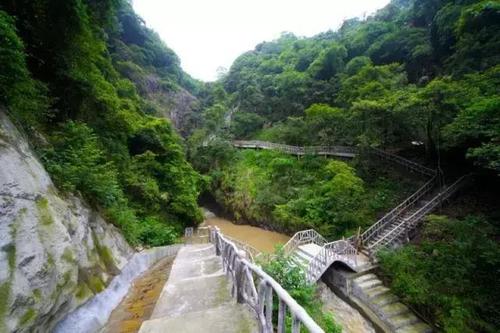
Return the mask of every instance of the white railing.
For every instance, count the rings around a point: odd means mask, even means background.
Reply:
[[[384,232],[387,225],[391,223],[395,218],[399,216],[410,207],[411,207],[422,198],[426,195],[432,191],[435,186],[436,182],[436,176],[434,176],[413,194],[385,215],[369,228],[361,234],[361,239],[364,245],[371,239],[379,235]]]
[[[406,235],[410,231],[417,226],[420,221],[437,206],[450,197],[457,191],[466,184],[469,179],[469,176],[462,176],[458,180],[438,194],[417,211],[397,225],[382,238],[369,246],[369,250],[373,252],[378,249],[394,244],[395,241]]]
[[[262,255],[262,253],[258,250],[251,246],[243,242],[229,236],[225,235],[224,236],[224,237],[234,243],[238,249],[245,252],[246,258],[250,260],[251,262],[255,262],[256,259]]]
[[[357,264],[357,251],[348,240],[340,240],[325,244],[316,256],[310,261],[306,274],[307,281],[312,282],[316,282],[331,265],[334,261],[340,261],[346,264],[354,270],[356,270]]]
[[[308,244],[312,243],[317,245],[321,247],[328,243],[326,239],[316,231],[313,229],[310,229],[301,231],[295,233],[293,237],[284,245],[283,250],[286,255],[290,254],[296,250],[299,245]]]
[[[267,333],[271,333],[275,332],[273,320],[273,313],[277,312],[277,328],[276,332],[283,333],[289,331],[286,326],[287,321],[286,316],[288,309],[291,315],[291,333],[300,333],[302,324],[309,332],[318,333],[324,332],[301,306],[274,279],[266,273],[258,266],[250,262],[240,254],[236,245],[228,239],[216,228],[211,228],[210,235],[210,240],[215,246],[217,255],[221,255],[223,262],[223,267],[226,273],[232,279],[232,295],[235,296],[238,303],[246,303],[257,315],[260,332]],[[273,304],[273,297],[275,294],[278,298],[278,310],[274,309]]]

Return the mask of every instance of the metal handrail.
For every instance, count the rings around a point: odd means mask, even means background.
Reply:
[[[285,333],[287,330],[286,314],[288,308],[292,318],[291,329],[291,333],[299,333],[301,324],[311,332],[316,333],[324,333],[323,329],[312,319],[309,315],[288,293],[281,285],[259,267],[241,256],[236,245],[222,234],[216,226],[210,230],[210,241],[215,244],[216,254],[221,256],[223,261],[223,267],[226,273],[232,280],[232,295],[235,296],[238,303],[246,303],[257,315],[260,332],[269,333],[274,333],[273,314],[273,297],[275,294],[278,298],[278,312],[277,333]]]
[[[469,177],[467,175],[461,177],[455,182],[443,191],[439,193],[422,207],[396,226],[379,240],[369,246],[369,249],[373,251],[375,249],[392,244],[395,240],[415,227],[418,222],[423,218],[439,204],[451,196],[468,181]]]
[[[374,147],[370,147],[371,151],[380,157],[397,163],[407,168],[420,173],[426,176],[431,176],[431,177],[436,175],[437,171],[429,168],[417,163],[399,156],[382,150]]]
[[[414,205],[414,203],[421,199],[421,198],[429,193],[434,187],[436,182],[437,176],[434,176],[414,193],[402,202],[388,213],[386,214],[364,232],[360,236],[363,243],[365,243],[382,232],[389,223],[393,221],[396,217],[400,216],[406,209]]]

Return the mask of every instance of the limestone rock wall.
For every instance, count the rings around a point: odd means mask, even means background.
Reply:
[[[134,252],[128,245],[117,229],[104,221],[102,217],[77,197],[60,193],[53,184],[49,176],[30,148],[27,142],[2,110],[0,110],[0,332],[49,332],[61,318],[104,288],[113,276],[119,273]]]

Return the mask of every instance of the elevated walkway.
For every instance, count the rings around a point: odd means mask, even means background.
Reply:
[[[231,295],[231,281],[224,275],[221,258],[216,256],[214,246],[210,244],[191,244],[181,248],[173,264],[170,276],[153,311],[151,318],[143,323],[140,329],[139,333],[180,332],[192,333],[205,332],[259,332],[257,318],[247,305],[237,303]]]

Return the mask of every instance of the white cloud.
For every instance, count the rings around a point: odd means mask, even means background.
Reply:
[[[311,36],[329,29],[337,29],[344,19],[370,14],[387,4],[389,0],[254,0],[134,0],[134,8],[138,14],[144,18],[147,25],[158,32],[167,45],[180,56],[183,69],[196,78],[207,81],[214,80],[218,66],[230,67],[231,63],[242,53],[253,48],[262,41],[275,39],[285,30],[300,36]]]

